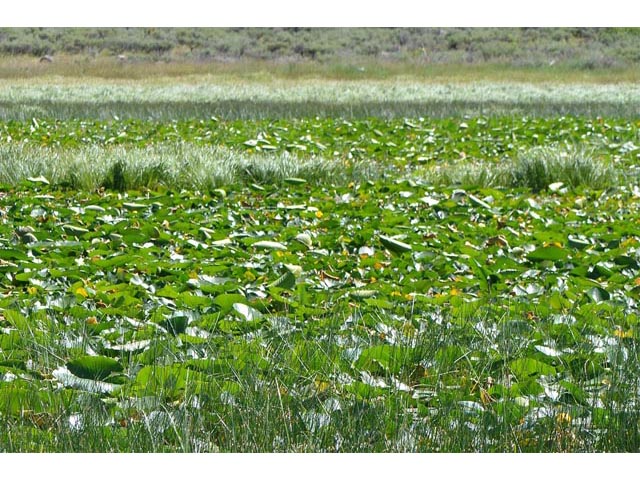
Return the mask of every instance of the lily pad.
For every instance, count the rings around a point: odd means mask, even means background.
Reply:
[[[384,247],[393,252],[398,253],[404,253],[408,252],[412,250],[412,246],[408,244],[390,237],[382,235],[379,235],[380,240]]]
[[[552,245],[539,248],[528,254],[527,258],[532,261],[552,261],[567,260],[569,257],[569,253],[566,249]]]
[[[290,289],[295,286],[296,281],[296,277],[291,271],[287,271],[277,279],[268,286],[270,287],[274,287],[286,289]]]
[[[50,184],[49,180],[45,177],[43,176],[39,176],[37,177],[28,177],[27,180],[34,183],[39,183],[43,184],[48,185]]]
[[[253,247],[267,249],[284,251],[288,248],[283,244],[279,242],[271,241],[259,241],[252,244]]]
[[[74,359],[66,364],[67,369],[73,374],[78,377],[83,378],[102,381],[109,377],[111,374],[121,372],[123,371],[123,366],[118,362],[111,358],[103,356],[84,356]]]

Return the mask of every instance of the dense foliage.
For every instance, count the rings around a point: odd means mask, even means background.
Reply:
[[[0,123],[0,144],[58,147],[69,149],[90,145],[105,146],[114,145],[144,147],[168,142],[223,146],[249,154],[259,152],[288,152],[303,156],[318,156],[391,161],[398,168],[408,168],[414,165],[462,160],[502,161],[532,147],[548,145],[581,145],[593,148],[630,168],[635,164],[639,152],[638,123],[624,119],[566,117],[552,118],[510,118],[478,117],[465,119],[455,118],[377,119],[306,118],[291,120],[224,120],[213,117],[206,120],[167,121],[119,120],[104,121],[88,120],[63,121],[35,119]]]
[[[637,394],[639,372],[637,337],[640,268],[637,179],[632,166],[637,162],[637,125],[627,120],[563,118],[553,119],[509,118],[366,120],[311,119],[287,121],[51,121],[10,122],[0,125],[4,171],[19,152],[29,151],[38,168],[2,188],[0,195],[0,386],[0,446],[12,451],[635,451],[639,448]],[[159,173],[154,182],[132,183],[126,161],[112,165],[107,184],[83,191],[63,180],[52,186],[45,175],[60,174],[49,154],[87,148],[150,148],[168,142],[221,146],[267,164],[270,155],[290,154],[289,162],[335,157],[344,163],[367,160],[383,166],[379,179],[247,176],[242,182],[197,189],[176,188]],[[424,174],[436,164],[505,163],[536,146],[556,144],[559,156],[565,147],[584,143],[624,173],[607,189],[556,182],[533,188],[488,188],[478,184],[435,186]]]
[[[100,433],[114,443],[119,431],[138,428],[169,449],[276,449],[279,441],[284,449],[444,450],[634,450],[638,447],[636,407],[637,359],[636,340],[639,265],[636,190],[611,193],[557,194],[540,197],[525,192],[442,190],[407,182],[308,188],[302,180],[292,179],[284,189],[266,185],[202,195],[176,192],[74,194],[47,188],[38,177],[19,190],[5,190],[2,199],[2,310],[0,403],[4,422],[13,430],[25,431],[56,449],[53,431],[68,439]],[[231,441],[264,408],[281,402],[252,446]],[[346,427],[356,411],[376,413],[375,422],[394,422],[372,436]],[[75,440],[64,448],[104,448]]]

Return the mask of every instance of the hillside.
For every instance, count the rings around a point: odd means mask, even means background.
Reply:
[[[640,29],[634,28],[0,28],[0,56],[20,56],[69,55],[89,57],[103,57],[124,56],[129,61],[153,60],[202,62],[247,60],[306,61],[322,62],[360,60],[395,62],[411,64],[498,64],[519,67],[558,65],[584,70],[615,67],[626,68],[637,66],[640,56],[637,46],[640,39]]]

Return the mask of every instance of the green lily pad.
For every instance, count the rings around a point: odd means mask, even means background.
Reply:
[[[412,250],[412,246],[408,244],[390,237],[382,235],[379,235],[379,238],[384,247],[391,251],[395,253],[404,253],[408,252]]]
[[[274,250],[279,250],[283,251],[288,250],[286,246],[279,242],[271,241],[259,241],[252,244],[253,247]]]
[[[273,282],[269,284],[269,287],[273,287],[286,289],[290,289],[294,287],[296,282],[296,277],[291,271],[287,271],[277,279]]]
[[[75,359],[67,363],[66,366],[71,373],[78,377],[83,378],[102,381],[108,378],[111,374],[121,372],[123,371],[123,366],[117,361],[111,358],[103,356],[84,356]]]
[[[552,261],[567,260],[569,257],[569,253],[566,249],[552,245],[550,246],[542,247],[535,250],[527,255],[527,258],[532,261]]]

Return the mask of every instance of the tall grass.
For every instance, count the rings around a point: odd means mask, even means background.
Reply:
[[[601,391],[597,405],[559,397],[546,392],[507,391],[482,403],[477,398],[477,391],[492,376],[504,383],[511,374],[506,363],[533,350],[532,345],[552,341],[553,319],[542,318],[524,331],[521,313],[537,307],[523,303],[512,313],[497,315],[489,304],[469,314],[444,315],[437,324],[428,314],[417,314],[410,319],[416,331],[404,339],[420,357],[428,372],[413,378],[410,394],[394,388],[394,381],[409,374],[378,374],[365,381],[352,366],[353,350],[384,344],[379,335],[369,335],[366,323],[374,319],[391,326],[393,320],[368,313],[345,330],[340,319],[322,327],[299,327],[284,331],[273,328],[276,318],[268,317],[265,326],[248,337],[232,336],[223,340],[258,354],[241,366],[220,367],[203,375],[196,370],[174,370],[188,372],[187,382],[177,391],[170,377],[144,386],[133,395],[128,386],[110,397],[73,388],[61,389],[47,379],[50,371],[65,360],[70,351],[55,335],[24,334],[22,340],[37,361],[39,370],[30,381],[16,378],[6,381],[0,403],[3,426],[0,430],[0,451],[11,452],[447,452],[557,452],[636,451],[640,446],[638,433],[637,388],[640,369],[635,343],[619,347],[627,353],[604,359],[611,385],[593,385],[589,377],[575,380],[580,389]],[[588,340],[593,328],[586,319],[575,331],[575,355],[592,353]],[[214,333],[196,348],[202,358],[216,358],[220,349]],[[157,341],[176,355],[185,355],[188,346],[159,334]],[[539,407],[510,414],[515,396],[530,398]],[[306,352],[298,346],[314,329],[321,328]],[[614,325],[620,320],[613,311],[599,318],[600,324]],[[126,374],[133,382],[138,368],[134,357]],[[71,324],[59,333],[78,336]],[[54,355],[43,360],[42,348]],[[384,386],[366,386],[371,379]]]
[[[94,190],[102,186],[119,190],[157,187],[163,185],[171,188],[205,190],[233,184],[252,183],[279,184],[289,178],[301,178],[313,184],[335,184],[377,178],[383,169],[373,161],[349,161],[316,157],[299,158],[288,153],[268,154],[251,154],[214,146],[199,146],[187,143],[170,144],[162,144],[144,148],[139,147],[129,148],[118,146],[107,147],[91,146],[74,149],[50,147],[37,147],[26,144],[5,144],[0,147],[0,184],[16,185],[29,178],[44,177],[52,184],[78,189]]]
[[[228,119],[242,118],[350,117],[447,117],[469,115],[506,115],[549,116],[574,115],[622,117],[635,117],[640,111],[640,88],[634,83],[601,85],[552,83],[539,85],[513,82],[426,83],[409,80],[366,81],[291,80],[277,82],[272,78],[252,80],[233,78],[218,81],[214,78],[207,77],[196,80],[171,83],[162,80],[133,82],[94,80],[86,82],[50,80],[26,85],[13,80],[0,82],[0,120],[27,120],[33,118],[95,118],[99,119],[126,118],[174,119],[219,117]]]
[[[102,187],[118,190],[152,188],[162,185],[172,188],[204,190],[235,184],[280,184],[290,178],[302,178],[313,184],[343,184],[351,181],[374,180],[388,174],[395,175],[389,168],[370,160],[350,160],[320,157],[299,157],[285,152],[276,154],[239,152],[232,149],[215,146],[201,146],[188,143],[177,143],[140,147],[110,146],[90,146],[72,149],[32,146],[28,144],[5,144],[0,146],[0,184],[16,185],[30,178],[44,176],[50,183],[76,189],[93,190]],[[558,188],[581,188],[603,189],[617,185],[626,178],[625,174],[591,150],[577,146],[555,146],[533,147],[514,158],[500,163],[465,160],[452,164],[430,166],[413,172],[411,176],[438,185],[527,188],[535,192],[547,189],[549,185],[560,184]]]
[[[518,187],[527,187],[537,192],[546,188],[551,184],[559,182],[570,188],[583,186],[595,189],[602,189],[616,184],[618,174],[614,168],[603,160],[594,156],[594,152],[581,148],[560,149],[556,147],[538,147],[521,154],[515,164],[511,174],[511,185]]]
[[[550,185],[559,184],[558,188],[580,188],[603,189],[617,185],[625,177],[612,163],[603,159],[592,150],[578,146],[563,146],[553,145],[532,148],[521,153],[514,159],[499,163],[461,161],[455,164],[433,166],[423,174],[426,181],[441,185],[458,185],[484,187],[501,187],[524,188],[537,192],[547,189]]]
[[[460,102],[484,101],[489,104],[532,104],[553,103],[557,104],[588,103],[592,104],[605,103],[633,103],[637,105],[640,100],[640,86],[634,83],[593,84],[581,83],[564,84],[560,83],[535,84],[526,82],[476,80],[471,82],[451,83],[428,83],[405,79],[357,81],[335,81],[319,79],[279,81],[273,78],[241,79],[234,77],[221,80],[211,76],[178,82],[169,80],[123,81],[95,80],[86,81],[78,78],[67,81],[56,79],[27,83],[8,80],[1,81],[0,100],[3,104],[37,104],[44,102],[103,104],[124,102],[133,103],[169,103],[173,102],[212,103],[221,101],[294,102],[314,101],[324,103],[350,104],[374,102],[425,103],[443,101],[451,103]]]

